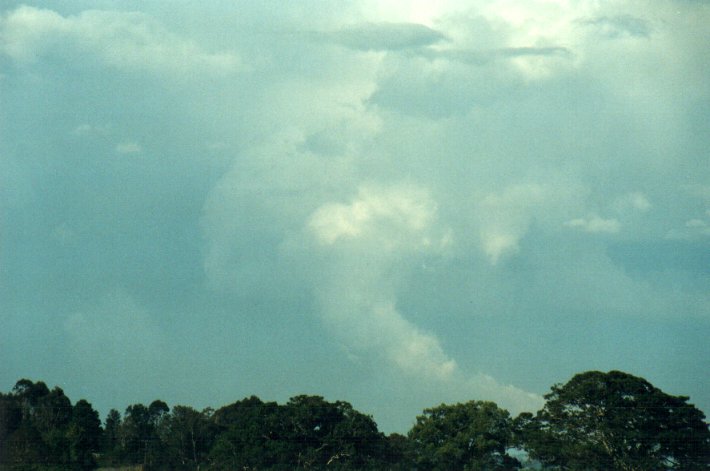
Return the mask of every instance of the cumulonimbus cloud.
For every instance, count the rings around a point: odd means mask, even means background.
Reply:
[[[540,397],[514,387],[502,385],[487,375],[466,375],[445,351],[436,335],[421,329],[408,320],[397,307],[397,288],[406,277],[407,261],[424,255],[441,254],[452,244],[451,231],[437,222],[437,206],[428,192],[413,185],[399,185],[390,187],[364,186],[349,203],[326,203],[316,210],[308,220],[308,230],[317,243],[316,249],[327,253],[326,260],[329,265],[323,277],[316,282],[315,291],[324,321],[352,351],[378,355],[398,371],[426,382],[441,383],[461,396],[472,395],[499,400],[514,411],[533,410],[541,404]]]
[[[433,227],[436,214],[436,206],[426,191],[411,185],[385,188],[370,186],[361,187],[356,197],[349,203],[327,203],[318,208],[310,217],[308,227],[321,249],[329,252],[330,279],[319,280],[316,292],[324,317],[331,327],[357,350],[364,346],[368,350],[382,351],[390,362],[409,374],[419,374],[440,379],[450,377],[457,364],[446,355],[436,337],[419,329],[404,318],[396,307],[397,270],[393,269],[399,260],[422,252],[441,251],[449,242],[447,233],[437,234]]]

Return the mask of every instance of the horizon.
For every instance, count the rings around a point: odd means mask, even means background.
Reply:
[[[316,393],[302,393],[292,395],[284,401],[267,399],[252,394],[241,397],[220,405],[210,405],[195,408],[191,403],[179,403],[171,404],[158,397],[147,401],[128,404],[124,407],[111,407],[102,412],[95,407],[90,399],[85,397],[77,398],[72,398],[62,386],[46,384],[42,379],[20,378],[15,384],[28,380],[37,384],[44,383],[50,391],[59,388],[74,406],[78,401],[87,401],[99,415],[102,428],[111,411],[117,411],[121,418],[125,418],[125,413],[130,406],[142,405],[147,407],[154,402],[165,402],[171,412],[176,407],[188,407],[201,412],[210,410],[213,414],[222,409],[228,408],[240,402],[255,398],[265,403],[275,403],[279,405],[284,405],[299,397],[313,397],[322,398],[329,403],[344,402],[351,405],[348,401],[340,398],[328,398]],[[376,417],[354,406],[354,410],[371,418],[377,426],[379,431],[386,435],[397,434],[406,436],[408,432],[416,423],[419,416],[425,416],[426,411],[437,407],[459,405],[471,401],[478,401],[474,398],[449,404],[443,403],[432,404],[424,408],[412,417],[410,429],[404,430],[382,431]],[[645,380],[628,372],[620,372],[615,370],[607,372],[599,372],[589,371],[577,373],[567,381],[550,385],[550,392],[554,386],[563,386],[575,378],[590,373],[600,373],[605,374],[620,373]],[[537,410],[523,411],[517,414],[510,414],[511,419],[525,413],[532,413],[533,416],[543,408]],[[707,418],[705,411],[697,407],[690,397],[686,404],[697,409]],[[3,394],[14,394],[14,388],[7,391],[0,391]],[[677,396],[670,396],[683,398],[688,396],[681,394]],[[497,405],[495,401],[487,401]],[[658,388],[661,393],[666,393]],[[503,411],[509,412],[503,407]]]

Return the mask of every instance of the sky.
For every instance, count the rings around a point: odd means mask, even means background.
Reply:
[[[382,431],[405,433],[425,407],[470,400],[491,400],[513,413],[539,410],[550,387],[586,370],[620,370],[642,377],[669,394],[685,395],[704,412],[710,413],[710,23],[710,4],[703,1],[564,0],[368,1],[209,1],[58,0],[21,3],[4,0],[0,10],[0,390],[8,392],[21,377],[60,386],[73,401],[86,397],[101,413],[156,399],[197,407],[219,407],[251,395],[281,403],[300,393],[347,401],[374,418]]]

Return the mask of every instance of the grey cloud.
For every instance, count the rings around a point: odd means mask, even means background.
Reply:
[[[427,49],[419,54],[431,60],[444,59],[476,66],[483,66],[495,61],[500,60],[510,59],[518,57],[548,57],[569,58],[573,56],[572,51],[568,48],[556,46],[550,47],[515,47],[491,49],[445,49],[439,50]]]
[[[507,57],[539,56],[568,56],[572,53],[568,48],[556,46],[557,47],[515,47],[499,49],[496,52],[502,56]]]
[[[710,278],[710,253],[707,249],[707,242],[700,240],[666,239],[667,240],[629,241],[618,241],[610,244],[607,251],[610,257],[626,269],[638,275],[643,276],[647,273],[659,273],[671,271],[687,271]]]
[[[64,16],[52,10],[21,6],[0,17],[0,34],[3,38],[0,52],[19,62],[34,62],[47,55],[66,55],[69,59],[88,52],[110,66],[123,69],[165,71],[176,73],[212,71],[232,71],[240,66],[239,59],[231,52],[210,53],[203,50],[191,41],[169,31],[153,18],[143,13],[113,11],[87,10],[73,16]]]
[[[511,64],[513,60],[541,61],[552,70],[562,65],[568,65],[575,54],[567,48],[554,46],[550,47],[525,47],[486,49],[448,49],[436,50],[428,48],[410,56],[390,58],[388,65],[391,71],[380,78],[377,89],[369,98],[369,102],[406,114],[438,119],[464,115],[474,107],[480,105],[485,106],[510,96],[525,85],[525,73]]]
[[[498,95],[509,89],[514,82],[508,77],[501,76],[495,68],[486,68],[471,74],[459,67],[448,67],[448,73],[442,74],[432,67],[428,60],[418,59],[398,61],[391,74],[381,79],[376,90],[369,99],[370,103],[407,115],[437,119],[464,115],[475,105],[493,102]]]
[[[606,38],[613,39],[624,37],[634,37],[645,38],[650,36],[651,32],[651,28],[648,22],[641,18],[630,15],[618,15],[616,16],[602,16],[581,21],[582,24],[591,27],[599,35]]]
[[[324,36],[334,42],[349,48],[366,51],[376,51],[391,50],[396,51],[421,48],[435,44],[446,39],[443,34],[424,25],[409,23],[364,23],[346,27],[334,32],[324,34]]]

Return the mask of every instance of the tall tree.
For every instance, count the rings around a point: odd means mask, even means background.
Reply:
[[[205,463],[213,442],[215,428],[210,420],[213,411],[209,409],[200,412],[190,407],[177,405],[172,410],[169,416],[162,422],[159,433],[166,446],[167,458],[172,469],[199,469],[201,464]]]
[[[384,460],[382,454],[388,448],[384,435],[377,430],[377,426],[372,418],[355,410],[349,403],[343,401],[329,402],[318,396],[301,395],[290,399],[284,407],[287,418],[287,437],[290,442],[299,444],[294,461],[302,468],[316,468],[331,467],[335,469],[381,469]]]
[[[415,461],[415,452],[412,441],[406,436],[396,433],[391,433],[386,440],[386,448],[383,454],[388,465],[387,469],[394,471],[405,470],[411,470],[416,468]]]
[[[415,451],[415,459],[418,469],[442,471],[453,470],[502,470],[517,469],[520,465],[517,460],[507,455],[506,450],[512,442],[512,421],[507,411],[499,408],[494,402],[471,401],[463,404],[444,405],[424,410],[423,415],[418,416],[416,423],[410,431],[409,436]]]
[[[86,470],[94,468],[96,464],[94,459],[93,454],[99,450],[102,431],[98,413],[93,408],[90,403],[82,399],[77,402],[73,408],[71,421],[69,426],[68,433],[71,457],[71,461],[76,468]]]
[[[358,469],[387,469],[385,455],[388,449],[384,435],[379,432],[372,418],[354,410],[350,404],[340,401],[331,403],[318,396],[301,395],[290,399],[287,404],[280,406],[273,402],[265,403],[255,397],[248,398],[220,409],[214,413],[214,420],[221,431],[210,455],[215,469],[263,469],[282,470],[305,469],[331,469],[335,470]]]
[[[154,440],[154,429],[151,420],[151,416],[147,407],[142,404],[135,404],[127,406],[120,430],[121,455],[122,462],[129,464],[142,464],[147,465],[151,454],[150,450]]]
[[[116,465],[120,463],[121,449],[121,442],[120,444],[122,419],[119,411],[115,409],[111,409],[106,416],[102,437],[101,450],[101,464],[107,466]]]
[[[689,397],[668,395],[641,378],[619,371],[604,372],[592,371],[575,375],[566,385],[555,385],[547,395],[545,407],[534,418],[529,415],[519,417],[518,422],[525,448],[534,456],[546,464],[556,466],[560,469],[641,471],[648,470],[693,470],[710,469],[710,433],[703,413],[687,402]]]
[[[256,396],[252,396],[221,408],[216,411],[212,418],[217,430],[218,435],[210,454],[212,464],[215,469],[263,469],[284,462],[284,456],[288,455],[290,444],[284,441],[285,431],[285,423],[283,411],[275,402],[264,402]]]
[[[46,465],[59,466],[69,463],[71,459],[67,437],[67,428],[71,419],[72,411],[71,401],[67,398],[61,388],[55,387],[50,391],[44,382],[36,382],[26,379],[20,379],[13,389],[13,395],[20,407],[21,413],[21,424],[10,440],[11,454],[21,462],[29,462]]]
[[[12,462],[11,455],[11,449],[10,445],[12,436],[20,427],[22,423],[22,412],[18,399],[12,395],[7,395],[0,393],[0,469],[8,465]]]
[[[44,442],[47,446],[49,454],[47,459],[48,463],[55,464],[65,464],[70,462],[71,458],[69,450],[69,443],[67,434],[72,414],[72,407],[70,399],[66,396],[61,388],[55,386],[50,392],[39,400],[35,412],[33,419],[34,425],[40,432]]]

